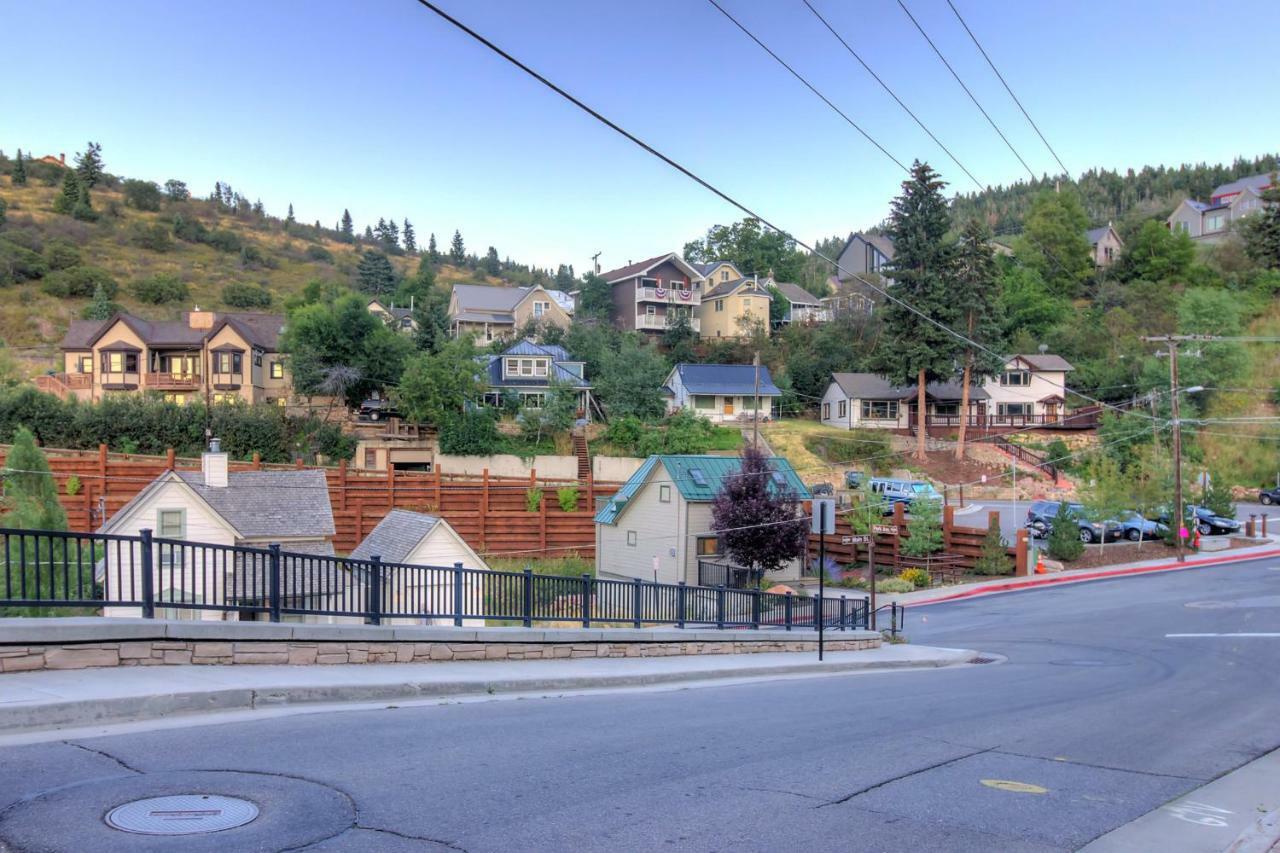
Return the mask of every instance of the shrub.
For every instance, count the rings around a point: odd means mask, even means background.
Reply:
[[[539,487],[527,489],[525,497],[526,505],[526,510],[531,513],[536,513],[540,511],[543,497],[543,490]]]
[[[208,234],[204,241],[219,251],[230,253],[239,252],[243,246],[241,238],[234,232],[223,229],[219,229]]]
[[[154,182],[134,179],[126,179],[123,183],[123,193],[126,204],[136,209],[146,211],[160,211],[163,196],[159,188]]]
[[[80,479],[74,474],[69,476],[65,484],[65,491],[68,496],[75,496],[80,493],[82,486]]]
[[[876,591],[882,593],[904,593],[914,591],[915,587],[911,582],[899,577],[890,577],[892,578],[878,579],[876,582]]]
[[[313,244],[307,247],[305,255],[308,260],[327,263],[331,264],[334,263],[334,258],[331,252],[321,245]]]
[[[1047,543],[1047,551],[1052,558],[1064,561],[1072,561],[1080,558],[1084,551],[1084,545],[1080,540],[1080,531],[1074,514],[1064,502],[1053,522]]]
[[[567,512],[574,512],[577,510],[579,498],[579,488],[575,485],[559,488],[557,491],[557,499],[561,510]]]
[[[439,442],[441,453],[453,455],[489,455],[498,451],[502,446],[502,438],[497,430],[495,420],[490,413],[482,411],[473,411],[444,419],[440,426]]]
[[[633,415],[626,415],[612,421],[605,430],[604,437],[605,441],[618,447],[630,451],[634,451],[644,433],[644,427],[639,418]]]
[[[1046,457],[1058,467],[1064,469],[1071,467],[1072,456],[1069,446],[1060,438],[1054,438],[1048,445],[1046,449]]]
[[[81,255],[79,249],[69,241],[59,238],[50,241],[44,248],[44,256],[51,270],[62,270],[81,265]]]
[[[155,274],[132,283],[131,289],[136,298],[143,302],[156,305],[184,301],[188,296],[188,288],[185,282],[181,281],[176,275],[168,274]]]
[[[907,525],[908,536],[901,543],[902,553],[909,556],[920,557],[929,555],[941,550],[943,542],[940,504],[935,500],[917,500],[912,502]]]
[[[1012,574],[1014,567],[1013,562],[1007,553],[1007,544],[1003,538],[998,527],[991,527],[984,538],[981,547],[981,552],[974,565],[974,573],[982,575],[1001,575]]]
[[[174,218],[173,227],[174,236],[180,240],[193,243],[201,243],[208,242],[210,233],[201,221],[195,218],[179,215]]]
[[[0,238],[0,286],[41,278],[49,272],[48,262],[36,252],[8,240]]]
[[[0,198],[0,227],[4,227],[7,211],[7,202],[2,198]]]
[[[106,270],[91,266],[79,266],[51,273],[43,281],[42,288],[48,295],[64,298],[89,298],[93,296],[96,288],[101,287],[107,299],[115,298],[119,288],[118,283]]]
[[[228,306],[240,308],[266,308],[272,304],[272,296],[270,292],[260,285],[233,282],[225,286],[222,291],[222,301]]]
[[[151,223],[133,222],[129,230],[129,241],[137,247],[161,253],[168,252],[174,245],[168,229],[164,225],[157,223]]]
[[[900,573],[898,577],[910,583],[916,589],[926,588],[930,586],[931,580],[928,572],[922,568],[913,567],[905,569]]]

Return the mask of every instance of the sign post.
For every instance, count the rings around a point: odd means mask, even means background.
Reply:
[[[813,499],[812,504],[813,513],[811,531],[819,534],[819,559],[818,563],[819,586],[816,615],[818,634],[818,657],[821,662],[824,656],[824,634],[825,616],[824,593],[825,558],[825,538],[828,533],[835,534],[835,501],[831,499]]]

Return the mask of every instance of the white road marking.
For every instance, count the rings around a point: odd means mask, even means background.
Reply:
[[[1237,633],[1170,633],[1165,635],[1166,638],[1280,638],[1280,632],[1241,632]]]

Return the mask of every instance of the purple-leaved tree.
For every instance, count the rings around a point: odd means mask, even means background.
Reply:
[[[723,550],[733,562],[750,570],[752,578],[758,582],[769,572],[804,554],[807,542],[809,521],[802,513],[801,501],[785,481],[779,482],[767,457],[758,450],[748,447],[742,453],[740,475],[727,476],[712,505],[712,527],[718,534]]]

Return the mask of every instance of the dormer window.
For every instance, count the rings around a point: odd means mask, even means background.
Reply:
[[[1004,386],[1015,387],[1027,387],[1030,383],[1030,372],[1026,370],[1010,370],[1004,372],[1000,378],[1000,384]]]
[[[538,377],[547,377],[549,373],[550,358],[529,358],[507,357],[504,361],[504,372],[506,376],[527,378]]]
[[[720,274],[721,280],[723,282],[729,280],[729,270],[722,270]]]

